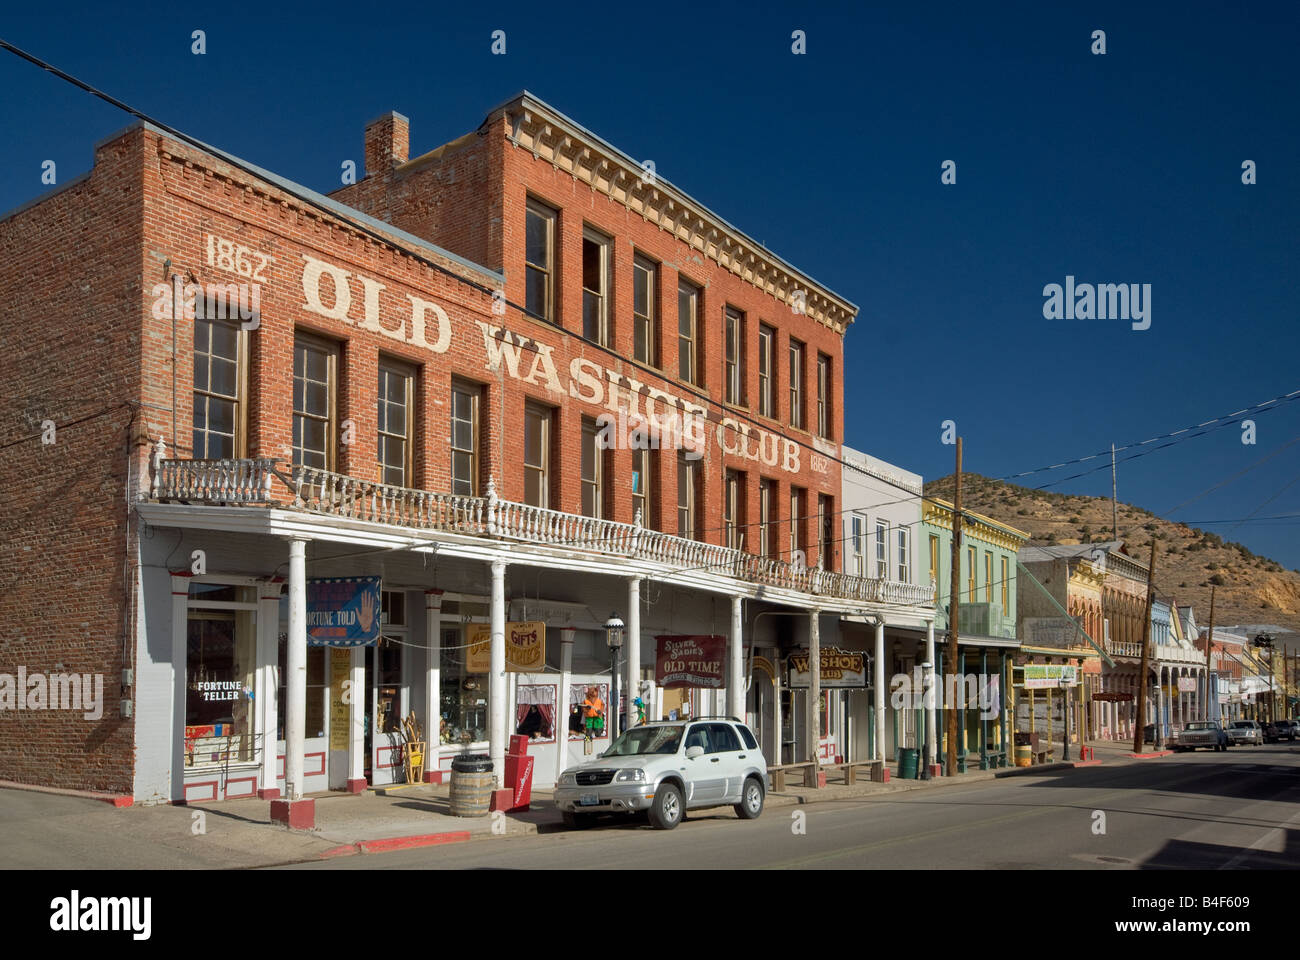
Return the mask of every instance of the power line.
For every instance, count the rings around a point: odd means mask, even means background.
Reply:
[[[544,323],[547,327],[665,383],[669,382],[661,371],[555,323],[549,319],[505,298],[504,293],[476,282],[422,255],[383,233],[355,220],[287,186],[276,184],[276,188],[305,204],[365,235],[466,286],[499,301],[524,316]],[[128,105],[6,41],[0,40],[0,47],[45,70],[140,120],[201,151],[215,156],[252,177],[262,181],[262,175],[250,165],[220,149],[204,143]],[[674,389],[694,397],[706,408],[719,413],[719,427],[723,417],[744,422],[770,433],[764,424],[743,411],[726,407],[690,384],[673,383]],[[782,433],[781,438],[843,467],[853,465],[802,440]],[[901,484],[882,478],[888,485],[907,490]],[[735,436],[745,436],[737,429],[732,429]]]
[[[1281,404],[1300,400],[1300,388],[1290,392],[1237,411],[1207,420],[1169,433],[1116,447],[1114,453],[1149,445],[1164,440],[1170,441],[1150,450],[1127,457],[1123,461],[1133,460],[1192,438],[1202,436],[1212,431],[1236,422],[1253,413],[1268,412]],[[996,479],[1007,481],[1090,461],[1111,454],[1110,449],[1096,453]],[[1108,463],[1036,488],[1042,489],[1104,469],[1109,465]],[[1187,433],[1192,430],[1201,430],[1197,433]]]

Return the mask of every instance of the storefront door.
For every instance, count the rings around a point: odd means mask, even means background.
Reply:
[[[403,780],[403,746],[405,741],[401,720],[409,713],[409,686],[403,682],[402,649],[392,636],[384,634],[376,646],[367,648],[366,659],[366,696],[369,707],[367,728],[369,732],[369,780],[372,785],[392,784]]]

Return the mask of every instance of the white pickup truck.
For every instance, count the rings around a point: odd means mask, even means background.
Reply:
[[[1222,751],[1228,748],[1228,736],[1216,721],[1197,721],[1189,723],[1177,734],[1172,748],[1176,751],[1193,751],[1199,747]]]

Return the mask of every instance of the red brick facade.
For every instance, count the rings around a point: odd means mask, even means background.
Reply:
[[[434,269],[275,186],[147,127],[136,126],[99,146],[89,175],[0,222],[0,325],[4,420],[0,436],[0,481],[6,493],[0,537],[1,670],[104,673],[103,720],[90,722],[74,711],[0,711],[0,778],[131,793],[134,758],[133,720],[121,718],[122,669],[135,663],[138,522],[129,506],[143,483],[149,442],[164,437],[170,457],[192,456],[194,323],[159,311],[158,287],[174,275],[207,285],[250,279],[208,262],[210,237],[238,243],[261,263],[260,324],[249,332],[243,455],[291,460],[295,334],[308,332],[338,343],[337,422],[353,421],[354,442],[338,446],[336,471],[377,481],[377,367],[382,355],[415,367],[413,486],[447,492],[451,378],[482,384],[479,493],[491,474],[503,499],[524,500],[520,421],[529,398],[553,408],[551,507],[580,514],[581,419],[609,411],[609,394],[656,390],[710,407],[697,518],[701,539],[721,543],[725,469],[745,471],[744,521],[757,522],[760,477],[776,481],[774,552],[789,551],[789,490],[804,488],[809,515],[823,493],[838,510],[840,475],[836,460],[814,453],[812,434],[789,427],[786,346],[791,335],[805,343],[803,424],[815,424],[817,353],[831,357],[832,443],[842,438],[842,336],[647,220],[510,142],[509,119],[498,112],[479,130],[422,158],[407,162],[407,123],[390,116],[373,128],[365,153],[369,176],[336,198],[488,269],[478,270],[423,247],[417,253],[446,269]],[[492,293],[504,273],[506,299],[523,304],[523,212],[529,195],[558,209],[556,304],[563,328],[581,334],[581,238],[584,223],[613,238],[612,348],[616,356],[514,310],[494,314]],[[662,371],[677,370],[676,304],[679,274],[700,287],[700,388],[643,372],[623,359],[632,355],[632,262],[634,250],[658,262],[658,357]],[[760,321],[775,328],[776,419],[759,418],[755,409],[722,411],[723,310],[728,304],[746,313],[746,397],[758,396],[757,340]],[[645,524],[676,533],[676,455],[666,450],[651,471],[656,504]],[[734,428],[751,418],[778,437],[798,438],[797,470],[740,455],[766,449]],[[610,519],[632,521],[631,451],[608,452]],[[519,376],[487,368],[484,324],[523,338]],[[604,397],[589,403],[576,372],[598,370]],[[817,563],[814,523],[806,519],[800,536],[810,564]],[[526,376],[549,347],[556,376]],[[59,424],[55,444],[39,440],[44,420]],[[744,545],[754,553],[758,540],[751,525]],[[345,271],[349,308],[339,300]],[[719,431],[722,415],[737,420]]]
[[[365,155],[385,159],[358,183],[334,193],[334,198],[506,275],[505,299],[524,304],[524,213],[530,196],[557,210],[556,320],[574,336],[565,336],[511,308],[503,319],[510,329],[555,348],[556,366],[566,371],[571,358],[587,356],[648,386],[688,399],[698,390],[709,409],[710,433],[698,510],[701,539],[722,543],[724,471],[732,468],[745,474],[745,549],[756,553],[760,478],[775,481],[775,554],[788,558],[790,488],[806,490],[799,542],[812,566],[818,562],[815,519],[819,493],[831,497],[831,511],[839,510],[840,470],[835,447],[823,447],[829,458],[815,453],[813,432],[790,426],[787,353],[791,337],[804,343],[802,424],[816,425],[816,365],[819,352],[832,360],[830,440],[837,445],[843,436],[843,335],[791,307],[623,204],[581,182],[569,172],[511,143],[511,114],[499,108],[475,131],[414,160],[404,160],[409,133],[404,119],[386,115],[366,128]],[[586,225],[613,239],[611,347],[621,358],[633,357],[633,258],[637,252],[658,264],[658,335],[655,352],[662,377],[651,376],[582,342],[582,237]],[[798,471],[792,472],[720,450],[713,435],[719,418],[736,412],[748,431],[751,418],[770,432],[801,442]],[[701,288],[699,386],[689,386],[672,375],[678,368],[676,293],[679,277]],[[580,419],[593,411],[560,398],[557,449],[562,452],[558,509],[580,513]],[[723,406],[723,312],[728,305],[745,313],[745,408]],[[775,418],[757,414],[759,324],[775,328]],[[657,513],[646,524],[676,533],[677,458],[661,456],[651,482],[660,493]],[[519,397],[506,393],[507,424],[518,422],[522,395],[554,404],[544,391],[527,389]],[[625,486],[631,474],[632,452],[615,449],[610,473]],[[611,518],[630,523],[634,506],[627,491],[614,497]],[[522,476],[506,469],[501,494],[509,499],[522,500]],[[842,569],[838,542],[826,568]],[[743,440],[728,429],[726,444],[734,451]],[[481,380],[481,369],[465,375]]]

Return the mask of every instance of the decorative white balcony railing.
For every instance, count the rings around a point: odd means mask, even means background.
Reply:
[[[260,504],[279,505],[324,515],[398,526],[538,544],[603,555],[648,560],[688,570],[708,571],[753,583],[845,600],[930,607],[934,587],[824,571],[647,529],[638,520],[631,524],[576,515],[499,499],[490,480],[487,497],[461,496],[375,483],[316,468],[296,467],[289,476],[277,469],[274,460],[169,460],[155,455],[152,499],[217,504]]]
[[[1204,665],[1205,659],[1203,651],[1190,647],[1173,644],[1153,644],[1151,648],[1151,662],[1161,661]],[[1108,646],[1109,655],[1138,659],[1141,657],[1141,642],[1118,642],[1112,641]]]
[[[1192,647],[1176,644],[1160,644],[1155,646],[1155,658],[1161,661],[1205,665],[1205,653]]]
[[[1107,652],[1112,656],[1116,656],[1136,658],[1141,658],[1141,644],[1138,642],[1126,642],[1112,641],[1107,644]]]

